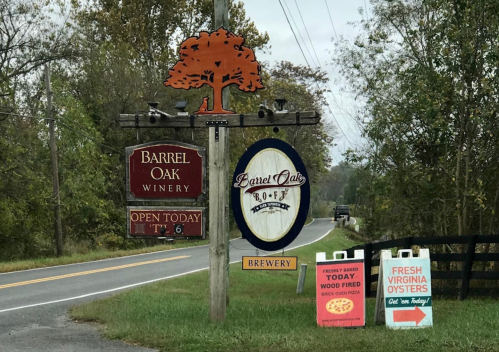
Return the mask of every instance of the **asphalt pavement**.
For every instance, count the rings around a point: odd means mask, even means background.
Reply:
[[[19,352],[30,351],[51,352],[130,351],[139,352],[152,350],[126,344],[120,341],[112,341],[101,338],[97,326],[76,323],[69,319],[67,313],[71,306],[106,297],[127,289],[208,269],[209,265],[209,255],[208,246],[200,246],[83,263],[0,274],[0,352]],[[285,250],[286,251],[318,241],[326,235],[335,225],[331,218],[314,220],[310,225],[304,227],[300,234]],[[268,254],[258,250],[243,239],[235,239],[230,242],[230,263],[240,262],[243,255],[263,255]]]

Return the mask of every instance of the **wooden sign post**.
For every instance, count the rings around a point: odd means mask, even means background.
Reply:
[[[314,111],[305,112],[267,113],[261,118],[256,114],[195,115],[185,116],[175,116],[164,113],[155,108],[151,108],[151,112],[143,114],[121,114],[119,123],[122,128],[209,128],[209,146],[208,150],[209,164],[209,224],[210,250],[210,319],[215,322],[221,322],[225,320],[227,303],[228,281],[227,275],[229,266],[228,250],[229,242],[228,227],[229,199],[228,188],[230,184],[228,170],[229,166],[228,139],[228,129],[233,128],[298,125],[316,125],[320,120],[320,114]],[[153,123],[150,114],[158,117]]]
[[[209,224],[210,244],[209,248],[210,268],[210,320],[217,322],[225,321],[228,292],[228,283],[229,257],[228,253],[229,239],[228,216],[229,212],[228,175],[229,160],[228,145],[228,132],[226,128],[210,128],[209,133]]]
[[[210,320],[216,322],[224,322],[226,315],[226,308],[229,301],[228,289],[229,285],[229,265],[230,261],[229,250],[229,223],[228,219],[229,209],[228,199],[229,195],[228,180],[229,162],[226,162],[229,157],[229,130],[224,127],[225,123],[217,123],[214,128],[210,128],[209,135],[210,166],[209,171],[210,179],[215,181],[210,183],[209,205],[210,259]],[[214,0],[214,20],[215,28],[229,28],[229,0]],[[230,93],[228,85],[222,89],[222,110],[229,110]],[[214,88],[214,110],[216,102]]]
[[[164,82],[165,86],[182,89],[199,88],[205,84],[213,88],[213,109],[209,109],[208,102],[209,98],[205,97],[197,112],[191,115],[174,116],[159,110],[152,104],[148,113],[142,114],[121,114],[119,123],[122,128],[209,128],[209,226],[210,248],[210,319],[215,322],[221,322],[225,320],[228,297],[229,237],[228,230],[229,196],[229,177],[228,128],[301,125],[316,125],[321,118],[317,112],[283,112],[261,111],[257,114],[238,114],[228,109],[228,85],[236,85],[240,91],[251,92],[263,88],[259,74],[260,67],[251,49],[243,46],[244,38],[227,31],[228,25],[228,0],[215,0],[215,26],[217,30],[213,33],[201,32],[199,36],[188,38],[181,47],[181,60],[169,71],[170,77]]]

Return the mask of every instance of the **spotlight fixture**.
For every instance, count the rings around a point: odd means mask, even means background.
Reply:
[[[185,112],[185,109],[187,105],[187,102],[185,101],[178,101],[175,106],[175,110],[176,108],[178,111],[177,115],[183,116],[187,116],[188,114],[188,112]]]
[[[148,102],[148,104],[150,108],[150,110],[154,109],[158,109],[157,108],[159,104],[158,102]]]
[[[265,106],[263,106],[263,108],[268,115],[269,116],[273,116],[274,112],[272,110]]]
[[[149,111],[148,114],[150,123],[152,124],[156,123],[157,109],[159,103],[157,102],[148,102],[149,107]]]
[[[151,124],[157,123],[156,122],[156,114],[154,112],[150,112],[149,115],[149,119]]]
[[[270,117],[272,117],[274,114],[274,112],[266,106],[263,104],[259,106],[258,117],[261,118],[265,117],[265,113],[266,114]]]
[[[150,121],[151,123],[155,123],[156,122],[156,118],[161,117],[170,117],[172,116],[162,111],[157,108],[159,104],[158,102],[148,102],[149,108],[148,116],[150,117]]]
[[[285,98],[276,98],[275,101],[277,103],[278,107],[278,113],[287,113],[287,110],[284,110],[284,107],[287,101]]]
[[[264,118],[265,116],[265,111],[262,109],[264,108],[263,105],[260,105],[258,112],[258,117],[260,118]]]

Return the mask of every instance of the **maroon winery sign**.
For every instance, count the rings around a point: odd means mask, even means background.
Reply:
[[[126,147],[127,163],[127,201],[162,201],[166,199],[170,201],[199,201],[205,194],[205,148],[178,142],[162,141]]]
[[[167,237],[179,237],[184,238],[189,237],[205,238],[204,213],[204,208],[196,207],[192,208],[172,207],[147,207],[141,206],[133,207],[129,206],[127,209],[127,222],[128,236],[134,238]]]

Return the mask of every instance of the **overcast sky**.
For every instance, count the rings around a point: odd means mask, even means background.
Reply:
[[[290,61],[295,64],[309,65],[314,68],[319,66],[329,73],[331,93],[326,96],[331,109],[326,108],[324,118],[332,120],[338,126],[338,137],[335,141],[336,145],[332,150],[333,166],[342,160],[341,154],[348,148],[356,149],[361,143],[359,126],[347,112],[352,112],[356,109],[352,97],[345,93],[340,92],[335,82],[339,77],[336,73],[337,69],[331,65],[333,44],[332,39],[337,37],[354,38],[357,33],[356,28],[347,23],[359,21],[362,17],[359,13],[359,8],[369,11],[369,0],[352,0],[346,1],[328,0],[243,0],[247,15],[256,25],[259,31],[268,32],[271,46],[271,54],[263,54],[255,51],[257,60],[274,62],[284,60]],[[300,44],[304,54],[303,55],[288,22],[288,18]]]

